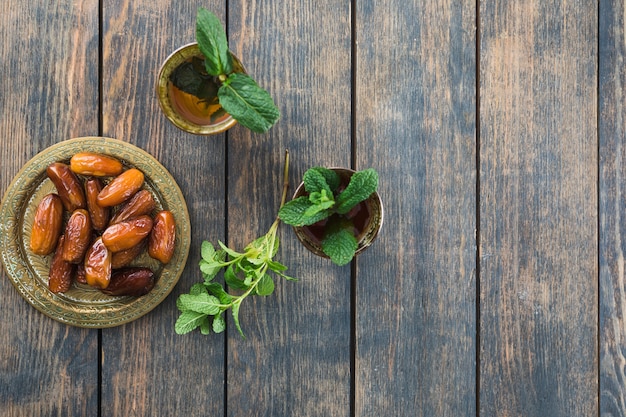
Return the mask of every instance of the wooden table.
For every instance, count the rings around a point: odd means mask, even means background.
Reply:
[[[625,281],[626,189],[625,3],[614,0],[556,1],[282,1],[10,0],[4,3],[0,27],[1,193],[29,158],[53,144],[74,137],[98,135],[117,138],[139,146],[160,160],[180,185],[188,205],[193,231],[189,261],[174,292],[152,312],[129,324],[102,330],[77,328],[58,323],[32,308],[14,289],[3,270],[0,285],[0,415],[5,416],[546,416],[626,416],[626,286]],[[378,169],[385,210],[384,229],[375,244],[350,265],[341,268],[304,250],[289,227],[282,225],[279,258],[300,282],[278,282],[273,296],[249,300],[240,312],[247,339],[241,339],[230,320],[225,335],[175,334],[176,298],[202,279],[198,267],[200,242],[223,240],[238,248],[268,229],[279,205],[283,151],[291,151],[291,185],[297,184],[306,168],[317,165]],[[195,13],[203,5],[226,21],[231,48],[261,85],[271,92],[283,115],[268,135],[252,134],[239,126],[215,137],[198,137],[176,129],[161,113],[154,89],[159,65],[174,49],[194,40]]]

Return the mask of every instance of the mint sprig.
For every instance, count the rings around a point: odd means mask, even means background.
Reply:
[[[369,198],[377,189],[379,180],[377,172],[372,168],[356,172],[352,175],[346,188],[340,191],[340,179],[337,173],[332,170],[321,167],[314,167],[306,171],[303,177],[304,187],[308,195],[298,197],[286,203],[279,211],[279,217],[287,224],[297,227],[303,227],[312,225],[327,219],[324,236],[321,242],[322,251],[337,265],[344,265],[350,262],[355,255],[358,245],[353,225],[346,216],[356,205]]]
[[[230,248],[225,244],[218,241],[218,248],[208,241],[204,241],[201,246],[201,259],[198,266],[205,281],[193,285],[188,294],[181,294],[177,300],[177,306],[181,313],[175,324],[175,333],[184,334],[199,328],[202,334],[219,333],[225,331],[226,325],[224,314],[230,309],[235,326],[241,335],[245,338],[239,319],[239,313],[242,302],[249,296],[267,296],[273,294],[275,287],[274,279],[282,277],[288,280],[296,280],[284,273],[288,269],[285,265],[273,259],[279,249],[279,239],[277,235],[280,219],[277,217],[266,234],[252,241],[240,252]],[[285,204],[288,180],[289,155],[287,151],[285,157],[284,180],[281,207]],[[224,272],[225,286],[214,280],[220,271]],[[234,295],[228,292],[226,286],[241,293]]]
[[[256,133],[265,133],[275,124],[280,117],[280,112],[269,93],[258,85],[255,80],[245,73],[237,72],[233,62],[233,57],[228,45],[226,33],[218,17],[205,8],[199,8],[197,13],[196,28],[196,39],[200,50],[204,58],[204,67],[200,72],[195,65],[184,65],[175,70],[171,80],[174,85],[181,90],[197,97],[205,102],[212,102],[217,95],[217,100],[226,113],[230,114],[238,123]],[[219,87],[216,93],[214,89],[217,84]]]

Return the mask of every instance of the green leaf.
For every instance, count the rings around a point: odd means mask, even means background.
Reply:
[[[306,209],[303,215],[304,218],[311,219],[316,219],[319,213],[324,213],[322,212],[328,213],[328,210],[334,206],[335,204],[334,200],[327,200],[323,201],[318,200],[317,202],[310,198],[309,199],[313,205]]]
[[[276,272],[284,271],[288,269],[285,265],[281,263],[276,261],[271,260],[266,264],[268,264],[268,268],[273,271]]]
[[[198,71],[198,66],[193,62],[185,62],[177,67],[172,73],[169,78],[173,85],[184,92],[195,96],[208,103],[212,102],[217,103],[218,101],[217,94],[219,86],[213,79],[213,77],[208,75],[205,71],[204,66],[204,61],[198,58],[202,64],[201,69],[202,72]]]
[[[218,314],[220,315],[215,316],[212,323],[212,328],[215,333],[221,333],[225,330],[226,326],[226,323],[224,318],[222,314]]]
[[[222,267],[222,264],[218,263],[214,261],[212,262],[208,262],[204,260],[200,260],[199,267],[201,271],[206,282],[210,281],[218,274]]]
[[[202,259],[209,263],[213,261],[214,261],[214,256],[216,252],[214,247],[212,243],[208,241],[203,241],[201,245],[201,255]]]
[[[274,288],[275,288],[273,279],[268,274],[264,274],[257,284],[256,289],[257,294],[261,296],[266,296],[270,295],[274,292]]]
[[[218,314],[220,310],[220,303],[217,298],[207,293],[201,293],[196,295],[188,294],[182,294],[179,298],[181,304],[184,309],[204,314],[213,315]]]
[[[201,283],[195,283],[190,289],[189,294],[194,295],[202,294],[203,293],[207,293],[207,290],[205,286]]]
[[[283,273],[278,271],[274,271],[276,274],[289,281],[298,281],[298,279],[284,274]]]
[[[224,274],[224,278],[227,285],[233,289],[244,290],[248,289],[250,286],[245,284],[244,280],[239,279],[236,275],[235,269],[231,264],[226,270]]]
[[[301,196],[288,202],[280,209],[278,214],[282,221],[287,224],[298,227],[300,226],[311,225],[319,221],[324,219],[330,215],[329,211],[325,210],[316,213],[312,216],[307,216],[306,213],[309,208],[315,206],[309,200],[309,198],[305,196]]]
[[[326,182],[333,193],[334,193],[339,186],[341,180],[339,175],[334,171],[330,169],[323,167],[313,167],[306,171],[308,171],[315,171],[320,174],[324,177]],[[305,177],[306,173],[305,171]]]
[[[210,75],[217,76],[224,74],[230,74],[233,70],[232,57],[229,51],[226,34],[219,18],[205,8],[199,8],[197,15],[196,26],[196,38],[199,48],[205,59],[205,64],[206,70]]]
[[[206,314],[199,313],[192,311],[184,311],[177,320],[175,324],[175,332],[178,334],[186,334],[200,326],[202,322],[207,316]]]
[[[331,261],[340,266],[347,264],[352,260],[358,247],[358,243],[350,228],[341,228],[328,230],[326,235],[322,242],[322,249],[324,253],[330,257]]]
[[[304,173],[303,180],[304,186],[306,191],[310,194],[317,193],[321,193],[322,191],[326,191],[326,194],[332,196],[333,193],[326,179],[326,177],[321,171],[314,169],[309,169]]]
[[[240,253],[227,247],[223,242],[219,241],[218,242],[218,243],[224,252],[234,259],[242,257],[243,254]]]
[[[205,316],[201,323],[200,324],[200,328],[201,334],[206,335],[210,334],[211,328],[210,322],[208,316]]]
[[[344,191],[339,194],[336,198],[337,203],[336,208],[337,212],[344,215],[359,203],[367,199],[373,193],[377,190],[378,184],[378,173],[372,168],[361,171],[355,172],[352,176],[348,185]]]
[[[243,126],[257,133],[265,133],[273,126],[280,116],[280,113],[269,93],[263,89],[248,75],[241,73],[231,73],[218,92],[219,101],[223,108],[228,113]]]
[[[209,293],[219,299],[221,304],[228,305],[232,303],[233,297],[225,291],[221,284],[214,282],[210,282],[212,283],[204,284]]]
[[[235,325],[241,336],[245,339],[245,336],[242,330],[239,319],[239,314],[240,304],[236,303],[232,305],[231,311],[232,315]]]

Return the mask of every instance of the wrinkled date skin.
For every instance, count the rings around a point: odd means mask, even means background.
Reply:
[[[49,165],[46,170],[47,175],[54,184],[66,210],[72,212],[79,208],[86,208],[86,201],[82,185],[75,174],[71,170],[69,166],[60,162],[56,162]]]
[[[152,212],[156,205],[156,203],[151,193],[147,190],[140,190],[132,196],[132,198],[125,203],[111,219],[110,224],[113,224],[128,220],[142,215],[146,215]]]
[[[109,226],[102,235],[102,241],[111,252],[118,252],[132,247],[138,244],[149,235],[153,225],[153,219],[146,215],[143,215],[132,219]]]
[[[53,293],[65,293],[70,289],[74,272],[75,265],[63,259],[63,253],[64,241],[66,241],[65,237],[61,235],[49,271],[48,288]]]
[[[85,279],[88,285],[98,288],[103,289],[107,288],[110,282],[112,270],[111,265],[111,258],[112,254],[104,244],[101,237],[99,237],[94,242],[87,252],[84,263],[85,275]]]
[[[154,219],[153,227],[148,240],[148,252],[151,257],[158,260],[164,264],[168,264],[173,255],[175,247],[176,227],[174,216],[170,211],[164,210],[157,213]]]
[[[140,255],[145,249],[145,240],[142,240],[140,243],[128,249],[116,252],[112,254],[112,269],[118,269],[127,266]]]
[[[56,194],[48,194],[40,202],[36,210],[32,227],[30,242],[30,247],[33,253],[40,255],[48,255],[54,251],[62,230],[63,214],[63,206],[61,198]]]
[[[113,272],[109,286],[105,289],[102,290],[103,293],[115,296],[141,296],[146,294],[155,286],[154,276],[153,272],[148,268],[138,267],[132,267],[130,268],[124,268]]]
[[[107,227],[110,217],[110,208],[100,206],[97,202],[97,198],[103,187],[102,182],[97,178],[90,178],[85,183],[86,204],[91,218],[93,230],[101,231]]]
[[[90,176],[102,177],[119,175],[123,171],[123,166],[121,162],[115,158],[91,152],[79,152],[70,159],[70,169],[74,172],[81,175]]]
[[[103,207],[111,207],[123,203],[136,193],[142,186],[144,181],[144,175],[139,169],[132,168],[125,171],[115,178],[107,185],[103,189],[99,194],[97,198],[97,203]]]
[[[85,270],[84,263],[81,263],[76,265],[75,272],[75,279],[77,283],[83,284],[87,284],[85,273]]]
[[[63,259],[68,262],[73,263],[79,263],[83,261],[86,252],[91,242],[92,236],[92,228],[90,214],[84,209],[76,209],[71,215],[66,225],[64,236],[65,236],[65,242],[63,248]]]

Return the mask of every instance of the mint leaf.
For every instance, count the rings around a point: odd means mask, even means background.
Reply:
[[[326,211],[333,207],[335,203],[332,193],[328,194],[326,190],[321,190],[321,192],[314,192],[308,196],[311,203],[313,205],[306,209],[303,216],[307,218],[312,218],[317,215],[321,212]]]
[[[179,298],[181,306],[186,310],[209,315],[214,315],[219,313],[220,309],[219,305],[220,303],[217,298],[205,292],[196,295],[190,294],[181,294]]]
[[[318,173],[323,176],[330,189],[333,193],[337,189],[340,184],[341,179],[339,175],[334,171],[330,169],[323,167],[313,167],[306,171],[314,171]],[[305,171],[305,176],[307,174]],[[305,188],[306,190],[306,185]]]
[[[208,316],[205,316],[201,323],[200,324],[200,328],[201,334],[206,335],[210,334],[211,327],[210,322]]]
[[[271,270],[275,272],[279,272],[284,271],[288,269],[285,265],[279,262],[275,261],[268,261],[268,268]]]
[[[194,56],[193,60],[199,60],[202,64],[200,68],[202,72],[198,71],[198,65],[194,62],[185,62],[177,67],[172,73],[169,78],[173,85],[184,92],[195,96],[207,102],[213,102],[217,103],[217,96],[218,86],[204,70],[204,61]]]
[[[211,281],[215,277],[222,267],[220,263],[214,261],[212,262],[208,262],[204,260],[200,260],[199,267],[201,271],[206,282]]]
[[[186,334],[200,326],[202,322],[207,316],[206,314],[199,313],[192,311],[184,311],[177,320],[175,324],[175,332],[178,334]]]
[[[269,93],[263,89],[248,75],[241,73],[231,73],[218,92],[219,101],[224,110],[228,113],[243,126],[257,133],[266,133],[280,117],[280,113]]]
[[[279,216],[281,220],[287,224],[298,227],[307,225],[311,225],[329,216],[329,211],[325,210],[317,212],[312,215],[307,215],[307,211],[308,209],[316,206],[311,202],[307,196],[301,196],[286,203],[279,211]]]
[[[352,260],[358,247],[358,243],[350,228],[343,228],[339,227],[328,231],[321,244],[323,252],[331,259],[331,261],[340,266],[347,264]]]
[[[245,336],[242,330],[239,319],[239,314],[240,304],[235,302],[232,306],[231,311],[232,315],[235,325],[241,336],[245,339]]]
[[[352,176],[348,185],[345,190],[340,193],[336,198],[336,211],[341,214],[345,214],[348,212],[359,203],[367,199],[373,193],[377,190],[378,184],[378,173],[372,168],[361,171],[355,172]]]
[[[224,277],[225,281],[228,286],[234,289],[243,290],[247,290],[249,286],[244,280],[239,279],[236,275],[233,265],[231,265],[225,270]]]
[[[229,294],[227,293],[223,287],[218,283],[212,282],[207,284],[204,284],[209,293],[219,299],[221,304],[226,305],[230,304],[234,298]]]
[[[208,241],[203,241],[201,245],[201,255],[202,259],[208,262],[214,261],[215,249],[212,243]]]
[[[303,177],[303,181],[305,189],[309,194],[320,193],[324,191],[332,196],[332,192],[331,188],[328,183],[324,174],[318,170],[314,169],[310,169],[305,172]]]
[[[196,26],[196,38],[199,48],[205,59],[205,68],[209,75],[218,76],[224,74],[229,74],[233,71],[232,60],[229,50],[226,34],[222,25],[218,17],[204,8],[199,8],[197,15]]]
[[[225,319],[224,318],[222,314],[216,315],[213,320],[212,327],[212,328],[215,333],[220,333],[224,331],[226,327]]]
[[[257,294],[261,296],[266,296],[271,295],[274,291],[275,286],[272,278],[268,274],[264,274],[257,284],[256,289]]]

